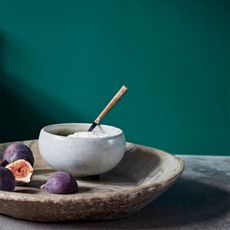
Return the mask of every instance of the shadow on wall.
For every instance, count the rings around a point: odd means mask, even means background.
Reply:
[[[84,122],[84,119],[73,111],[71,108],[68,108],[64,105],[47,96],[43,93],[35,90],[19,80],[20,79],[16,76],[9,75],[4,69],[4,57],[5,45],[10,46],[9,41],[6,41],[3,36],[0,36],[0,108],[0,142],[18,141],[19,140],[34,139],[38,138],[39,132],[42,127],[46,125],[54,123],[71,122],[71,121],[78,122]],[[66,114],[65,118],[64,120],[59,118],[58,114],[55,114],[54,111],[60,111],[60,114]],[[34,100],[37,103],[33,103]]]

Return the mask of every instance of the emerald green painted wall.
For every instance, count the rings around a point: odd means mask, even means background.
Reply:
[[[0,0],[0,65],[1,69],[0,94],[0,142],[37,138],[41,127],[50,123],[69,122],[91,122],[123,83],[129,87],[129,92],[109,115],[102,122],[119,127],[124,130],[128,141],[158,147],[177,154],[193,154],[226,155],[230,154],[230,97],[229,48],[230,14],[229,1],[219,0],[175,0],[150,1],[144,0],[100,0],[96,1],[52,0]]]

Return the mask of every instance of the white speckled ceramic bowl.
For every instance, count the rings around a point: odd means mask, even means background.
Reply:
[[[87,131],[91,124],[85,123],[66,123],[62,124],[56,124],[47,126],[41,129],[38,142],[41,155],[46,162],[53,168],[57,170],[64,170],[75,176],[85,176],[96,175],[107,172],[115,167],[121,160],[125,152],[126,145],[124,133],[121,129],[115,127],[104,125],[97,126],[93,131],[106,134],[109,136],[96,138],[76,137],[68,137],[69,134],[80,131]]]

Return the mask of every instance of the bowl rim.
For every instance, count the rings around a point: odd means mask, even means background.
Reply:
[[[76,139],[87,140],[91,139],[95,141],[96,140],[110,139],[113,138],[124,135],[124,134],[123,130],[117,127],[109,125],[104,124],[100,124],[97,126],[102,127],[108,127],[118,131],[116,134],[112,134],[107,136],[94,138],[82,137],[78,137],[64,136],[52,133],[46,130],[49,128],[57,126],[71,126],[82,125],[86,125],[90,127],[90,125],[93,123],[56,123],[54,124],[50,124],[45,126],[41,129],[40,133],[43,132],[51,136],[58,137],[56,138],[63,139]]]

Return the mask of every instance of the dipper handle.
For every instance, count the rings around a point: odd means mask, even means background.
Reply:
[[[104,117],[122,97],[127,91],[128,89],[127,87],[123,85],[120,89],[116,94],[106,106],[104,109],[98,116],[95,120],[95,123],[99,124],[100,122]]]
[[[104,117],[114,106],[122,97],[128,90],[128,88],[127,87],[123,85],[120,89],[116,94],[106,106],[101,113],[100,113],[91,126],[88,131],[90,132],[91,131],[97,126]]]

